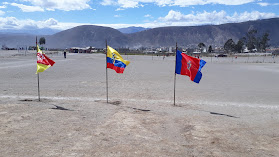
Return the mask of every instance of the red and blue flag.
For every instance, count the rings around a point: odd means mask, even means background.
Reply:
[[[197,83],[199,83],[202,77],[202,75],[201,70],[206,63],[204,60],[192,57],[185,54],[178,50],[177,49],[176,56],[176,74],[185,75],[189,76],[191,80]]]

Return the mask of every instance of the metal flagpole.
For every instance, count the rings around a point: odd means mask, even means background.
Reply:
[[[38,99],[40,102],[40,93],[39,80],[39,73],[37,73],[38,83]],[[37,35],[36,37],[36,48],[38,54],[37,41]]]
[[[107,39],[106,42],[106,57],[105,55],[106,63],[106,88],[107,100],[107,104],[108,102],[108,77],[107,64]]]
[[[175,105],[175,101],[176,95],[175,97],[176,91],[175,93],[176,89],[176,62],[177,48],[177,43],[176,41],[176,46],[175,59],[175,65],[174,78],[174,107]]]

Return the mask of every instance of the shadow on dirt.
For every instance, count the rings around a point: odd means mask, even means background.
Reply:
[[[49,109],[61,110],[70,111],[74,111],[60,106],[55,105],[54,104],[55,108],[51,108]]]
[[[121,101],[112,101],[114,102],[110,102],[108,103],[114,105],[119,106],[121,103]]]
[[[226,114],[218,113],[214,112],[210,112],[210,114],[218,115],[230,117],[235,118],[241,118],[239,117],[238,117]]]

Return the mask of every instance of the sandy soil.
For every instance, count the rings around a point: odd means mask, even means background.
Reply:
[[[122,56],[132,62],[122,75],[117,74],[112,70],[108,69],[109,85],[109,104],[106,103],[105,76],[105,56],[101,54],[68,54],[67,59],[64,59],[62,53],[48,54],[57,64],[40,74],[40,82],[41,102],[38,101],[37,90],[36,60],[34,52],[26,55],[20,55],[15,51],[0,51],[0,156],[6,157],[31,156],[55,156],[59,157],[80,156],[183,156],[208,156],[221,157],[225,156],[234,157],[244,156],[251,157],[262,157],[279,156],[279,98],[278,94],[279,62],[278,56],[274,58],[261,56],[232,58],[202,58],[208,62],[202,70],[203,77],[199,85],[190,81],[188,77],[177,75],[176,94],[176,106],[173,106],[174,56],[165,58],[154,56]],[[265,63],[261,62],[263,58]]]

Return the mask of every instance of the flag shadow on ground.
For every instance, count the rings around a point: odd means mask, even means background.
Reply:
[[[225,116],[233,118],[241,118],[239,117],[238,117],[226,114],[218,113],[214,112],[210,112],[210,114],[216,115]]]
[[[52,100],[50,99],[45,99],[47,98],[40,99],[40,101],[37,99],[31,99],[27,98],[25,99],[21,99],[17,101],[26,102],[40,102],[44,103],[48,102],[52,102]]]
[[[109,102],[109,104],[113,105],[118,106],[121,104],[121,101],[111,101],[113,102]]]
[[[212,114],[213,115],[224,116],[232,118],[241,118],[239,117],[227,114],[222,113],[214,112],[203,110],[196,110],[199,111],[206,112]]]
[[[128,108],[139,111],[148,112],[152,110],[144,109],[137,108],[131,107],[126,107]]]
[[[49,109],[61,110],[70,111],[74,111],[60,106],[54,105],[55,107]]]
[[[139,111],[148,112],[152,110],[144,109],[137,108],[133,107],[125,106],[124,107],[135,110]],[[117,106],[121,106],[119,105],[123,102],[119,101],[111,101],[113,102],[109,102],[109,104]]]
[[[193,106],[189,105],[191,104],[185,104],[190,106],[188,106],[189,108],[187,109],[193,110],[205,112],[212,114],[212,115],[225,116],[232,118],[241,118],[239,117],[227,114],[215,112],[203,110],[195,109],[194,110]],[[184,109],[185,105],[180,104],[177,104],[173,107],[183,107]]]
[[[36,100],[28,99],[23,99],[18,101],[27,102],[34,101]]]

